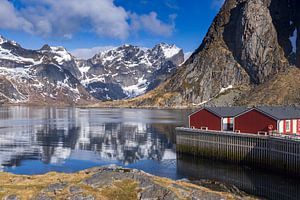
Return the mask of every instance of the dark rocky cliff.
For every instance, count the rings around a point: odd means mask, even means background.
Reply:
[[[214,20],[207,34],[199,48],[195,51],[185,64],[180,67],[175,74],[154,93],[148,94],[148,98],[143,98],[141,104],[164,105],[172,106],[193,105],[201,105],[206,102],[217,105],[225,105],[239,104],[246,96],[249,92],[255,93],[257,87],[263,88],[263,85],[275,77],[283,73],[288,73],[290,66],[293,65],[300,67],[300,41],[299,37],[300,13],[300,2],[296,0],[226,0],[219,13]],[[299,79],[296,73],[294,79]],[[300,92],[300,88],[296,91]]]

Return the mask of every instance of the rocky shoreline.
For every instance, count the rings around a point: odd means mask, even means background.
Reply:
[[[0,199],[9,200],[25,199],[40,200],[62,199],[79,200],[110,199],[120,200],[141,199],[145,200],[154,199],[168,200],[183,199],[207,199],[211,200],[232,199],[257,199],[257,198],[245,195],[238,194],[230,192],[218,191],[214,191],[205,187],[194,184],[188,181],[182,180],[176,181],[151,175],[139,170],[123,168],[115,166],[99,167],[86,170],[71,174],[51,172],[44,175],[27,176],[21,175],[15,175],[7,173],[0,173]]]

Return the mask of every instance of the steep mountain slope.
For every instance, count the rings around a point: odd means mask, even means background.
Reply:
[[[284,105],[299,104],[300,102],[300,69],[295,67],[290,67],[287,71],[279,73],[278,75],[272,78],[262,85],[257,86],[256,88],[252,90],[240,99],[237,103],[241,105],[243,104],[252,105],[257,105],[266,104],[277,105],[286,104]]]
[[[228,105],[244,103],[249,104],[247,93],[253,94],[259,91],[269,92],[258,88],[268,88],[271,84],[272,80],[283,79],[280,81],[289,81],[298,80],[300,76],[282,76],[282,73],[289,73],[290,67],[293,64],[300,68],[300,39],[299,34],[300,16],[300,2],[296,0],[226,0],[221,10],[214,20],[208,32],[201,45],[183,65],[178,69],[174,75],[154,91],[152,91],[144,96],[131,101],[130,102],[137,105],[152,106],[197,106],[207,103],[217,105]],[[288,103],[296,103],[300,103],[298,98],[288,98],[295,94],[283,93],[280,94],[287,96],[279,99],[290,99]],[[276,102],[261,99],[258,103],[275,103]],[[278,94],[284,88],[277,86]],[[292,84],[296,91],[299,86]],[[287,103],[287,102],[283,100],[276,103]],[[284,80],[285,77],[290,80]],[[251,100],[256,101],[254,97]]]
[[[173,73],[176,68],[184,61],[184,56],[183,51],[174,45],[169,45],[162,42],[151,49],[142,48],[130,45],[126,45],[110,50],[99,53],[92,58],[86,61],[82,61],[78,60],[77,63],[82,74],[80,80],[87,88],[95,98],[108,100],[111,99],[119,99],[135,97],[153,89]]]

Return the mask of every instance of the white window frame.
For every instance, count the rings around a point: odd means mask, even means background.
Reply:
[[[286,120],[285,122],[285,126],[286,132],[291,132],[291,120]],[[287,126],[288,127],[290,128],[288,130]],[[289,126],[286,125],[288,124]]]

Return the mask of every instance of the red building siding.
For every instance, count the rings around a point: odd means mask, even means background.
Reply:
[[[205,109],[203,109],[189,116],[190,127],[192,128],[193,127],[199,129],[202,127],[208,127],[209,130],[221,130],[221,118],[218,116],[210,112]]]
[[[277,120],[274,119],[265,114],[260,112],[256,110],[252,110],[250,111],[245,113],[235,118],[235,122],[234,124],[235,130],[239,130],[242,133],[253,133],[257,134],[260,131],[268,132],[268,126],[271,125],[273,126],[273,130],[277,130]]]

